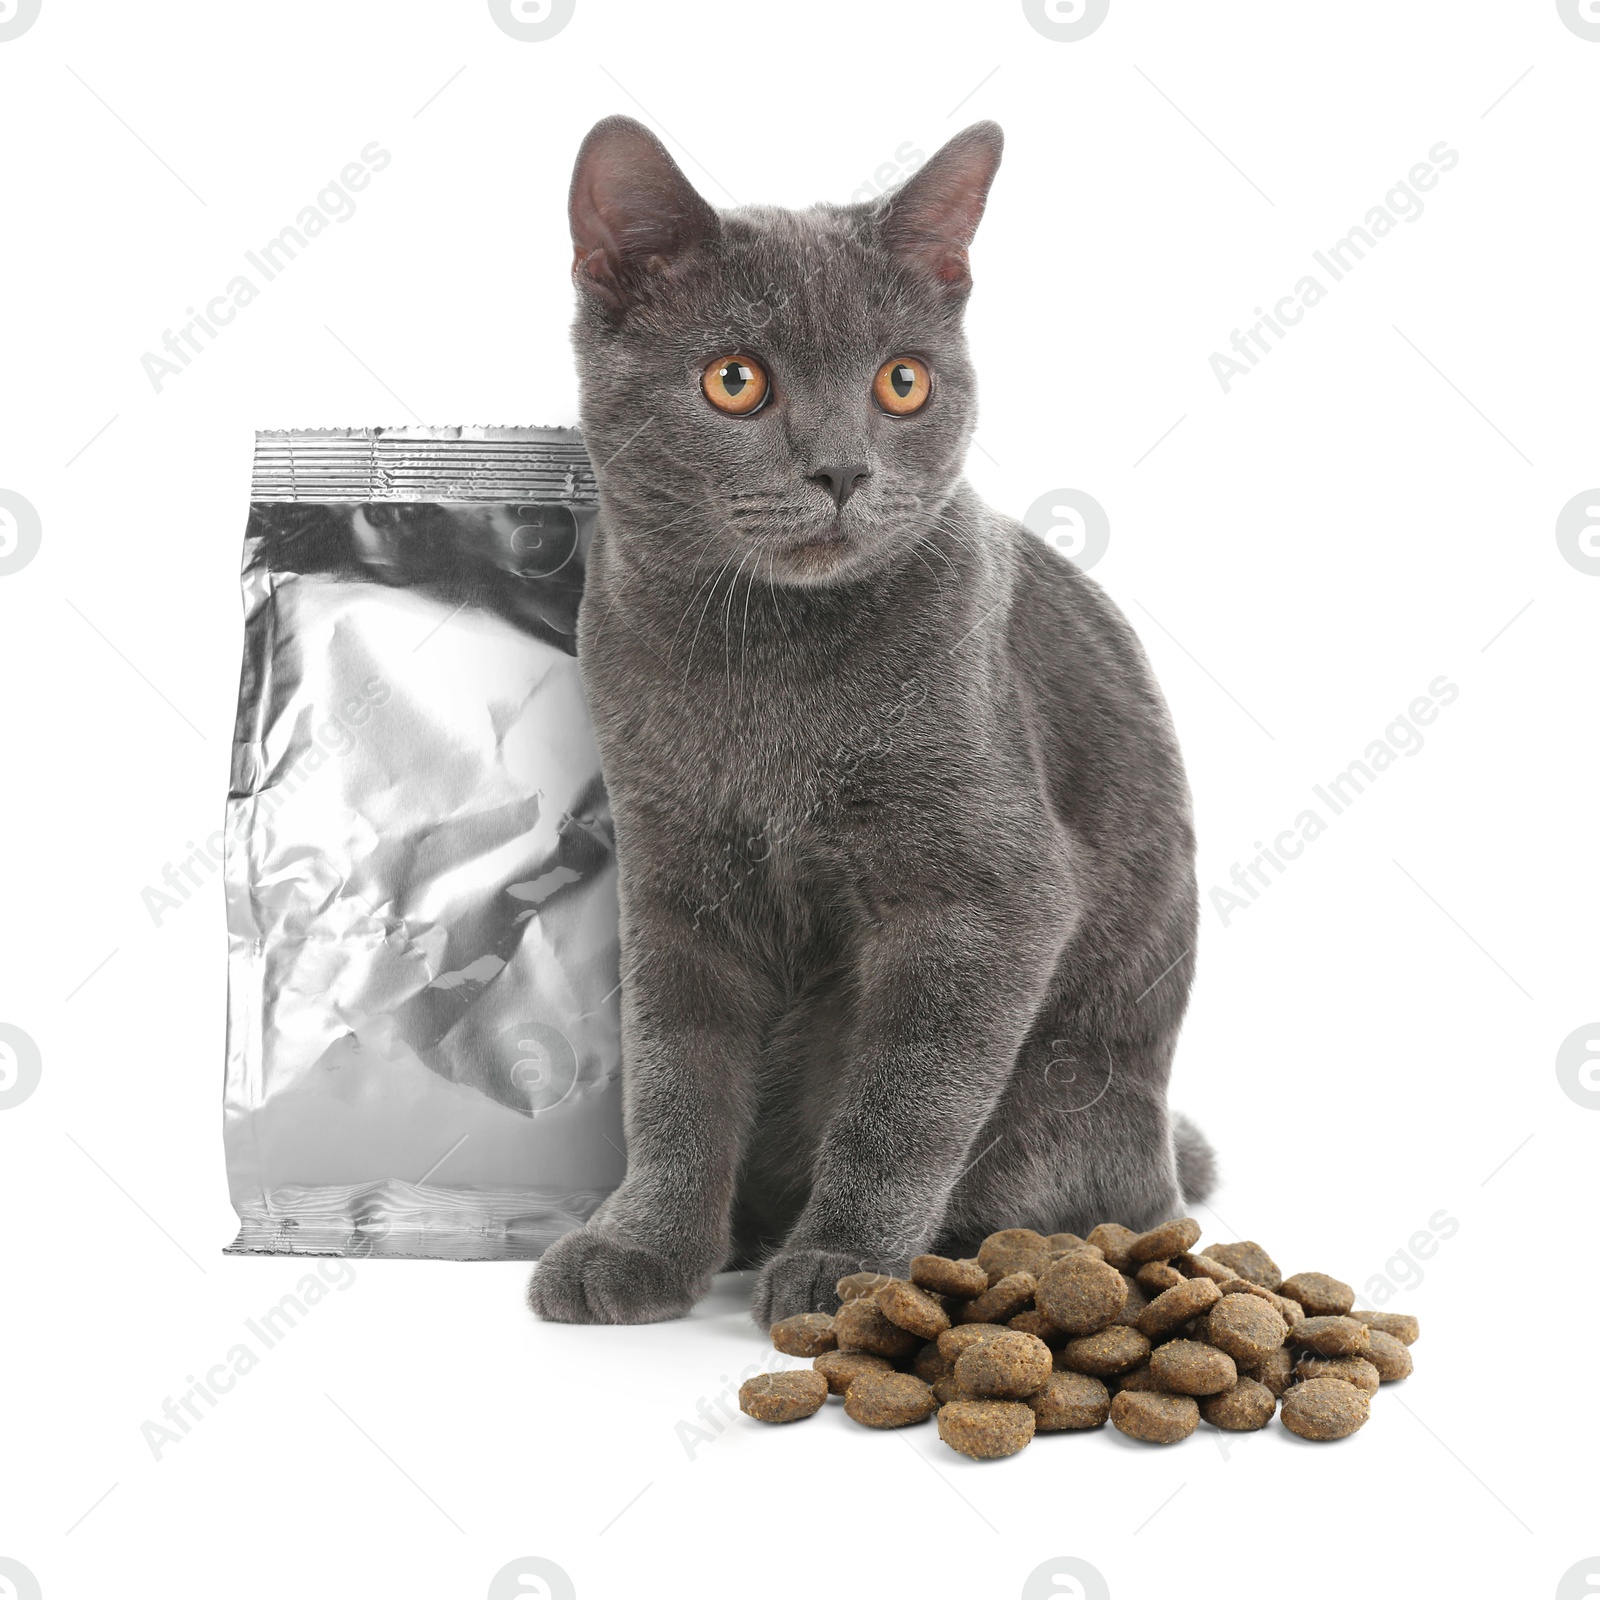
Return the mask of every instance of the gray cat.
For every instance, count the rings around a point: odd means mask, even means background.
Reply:
[[[977,399],[962,330],[970,245],[1001,157],[1001,130],[986,122],[959,133],[893,194],[868,205],[712,210],[644,126],[611,116],[585,138],[571,185],[582,427],[598,474],[601,508],[580,616],[579,653],[614,812],[621,880],[627,1177],[592,1220],[547,1251],[529,1287],[532,1308],[550,1320],[628,1323],[682,1316],[723,1267],[760,1265],[752,1310],[759,1323],[836,1306],[835,1280],[862,1267],[902,1273],[915,1252],[965,1254],[1002,1226],[1081,1231],[1104,1219],[1144,1229],[1209,1191],[1211,1149],[1166,1103],[1169,1068],[1192,976],[1197,910],[1189,797],[1171,721],[1133,631],[1097,586],[1016,522],[987,509],[961,477]],[[1037,382],[1024,352],[1014,377]]]

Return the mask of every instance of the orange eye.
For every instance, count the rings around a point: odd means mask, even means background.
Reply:
[[[917,358],[908,356],[891,359],[880,368],[873,382],[873,393],[879,405],[893,415],[908,415],[921,409],[928,399],[931,391],[931,375],[925,364]]]
[[[714,360],[705,370],[702,377],[702,389],[707,398],[719,410],[732,415],[747,415],[759,408],[768,396],[770,386],[766,371],[752,358],[742,354]]]

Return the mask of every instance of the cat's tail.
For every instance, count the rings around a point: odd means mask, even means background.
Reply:
[[[1214,1189],[1217,1177],[1217,1163],[1214,1150],[1193,1121],[1183,1114],[1174,1114],[1172,1124],[1179,1179],[1184,1201],[1190,1204],[1205,1200]]]

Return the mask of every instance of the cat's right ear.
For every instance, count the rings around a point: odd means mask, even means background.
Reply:
[[[639,122],[617,114],[598,122],[584,140],[577,157],[569,197],[569,214],[575,253],[574,282],[613,311],[623,311],[653,277],[667,273],[694,249],[714,239],[720,226],[715,212],[691,185],[660,141]]]

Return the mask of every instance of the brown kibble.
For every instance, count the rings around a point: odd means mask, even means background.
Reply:
[[[1046,1315],[1035,1308],[1019,1313],[1008,1320],[1007,1326],[1013,1330],[1030,1334],[1054,1349],[1066,1341],[1067,1334],[1056,1326]]]
[[[1108,1263],[1120,1270],[1126,1270],[1130,1265],[1127,1249],[1139,1236],[1135,1231],[1115,1223],[1101,1223],[1091,1230],[1086,1242],[1100,1249]]]
[[[1084,1247],[1086,1240],[1071,1232],[1059,1232],[1045,1236],[1045,1245],[1053,1256]]]
[[[1038,1422],[1031,1406],[1015,1401],[953,1401],[940,1408],[937,1425],[940,1438],[953,1449],[976,1459],[993,1459],[1012,1455],[1026,1446],[1033,1437]]]
[[[877,1291],[874,1300],[878,1309],[891,1323],[923,1340],[933,1340],[950,1327],[950,1319],[940,1302],[924,1290],[905,1280],[892,1280]]]
[[[956,1383],[974,1394],[1001,1399],[1024,1399],[1046,1385],[1052,1370],[1052,1352],[1040,1340],[1023,1333],[1006,1330],[966,1351],[956,1361],[954,1375]]]
[[[987,1273],[976,1259],[955,1260],[933,1255],[920,1255],[913,1258],[910,1265],[910,1280],[916,1285],[932,1292],[970,1299],[981,1295],[988,1285]]]
[[[784,1423],[803,1419],[816,1413],[824,1403],[830,1391],[830,1382],[819,1372],[812,1369],[797,1369],[757,1375],[743,1383],[739,1391],[740,1410],[758,1421],[769,1423]]]
[[[852,1383],[845,1398],[844,1411],[854,1421],[876,1428],[897,1428],[927,1421],[937,1408],[937,1402],[929,1385],[919,1378],[900,1371],[863,1376]]]
[[[773,1344],[780,1352],[797,1357],[814,1357],[836,1348],[833,1316],[821,1313],[803,1313],[783,1319],[773,1324],[770,1330]]]
[[[1140,1266],[1135,1274],[1135,1281],[1143,1288],[1155,1295],[1186,1281],[1184,1275],[1167,1262],[1149,1262]]]
[[[1127,1297],[1127,1287],[1120,1273],[1105,1262],[1080,1251],[1062,1256],[1052,1263],[1037,1285],[1035,1297],[1038,1308],[1059,1328],[1071,1335],[1082,1335],[1096,1332],[1112,1324],[1122,1309]]]
[[[1321,1355],[1330,1356],[1365,1355],[1370,1345],[1369,1330],[1366,1325],[1346,1316],[1319,1315],[1309,1317],[1293,1328],[1290,1337],[1296,1342]]]
[[[1299,1358],[1294,1369],[1297,1379],[1306,1380],[1325,1377],[1349,1383],[1368,1394],[1377,1392],[1380,1381],[1378,1370],[1371,1362],[1359,1356],[1328,1357],[1305,1353]]]
[[[1261,1246],[1252,1241],[1207,1245],[1204,1254],[1230,1268],[1243,1279],[1257,1284],[1271,1291],[1278,1291],[1282,1282],[1281,1270]]]
[[[1017,1313],[1030,1307],[1033,1303],[1038,1279],[1030,1272],[1017,1272],[1000,1279],[976,1298],[968,1302],[959,1314],[961,1322],[976,1323],[1003,1323]]]
[[[1354,1303],[1354,1289],[1349,1285],[1326,1274],[1307,1271],[1282,1281],[1278,1293],[1301,1304],[1308,1317],[1343,1316],[1350,1312]]]
[[[1189,1396],[1137,1391],[1123,1387],[1111,1401],[1110,1420],[1125,1435],[1143,1442],[1165,1444],[1179,1442],[1194,1432],[1199,1422],[1199,1409],[1195,1400]]]
[[[860,1298],[873,1295],[883,1286],[893,1280],[886,1274],[863,1271],[850,1274],[837,1281],[835,1289],[842,1304]]]
[[[1243,1375],[1261,1384],[1280,1398],[1291,1383],[1293,1376],[1294,1356],[1287,1347],[1283,1346],[1274,1351],[1256,1367],[1244,1370]]]
[[[1148,1364],[1144,1364],[1112,1380],[1115,1384],[1117,1392],[1163,1392],[1150,1370]]]
[[[1369,1346],[1365,1356],[1377,1371],[1383,1383],[1407,1378],[1415,1368],[1410,1351],[1401,1339],[1378,1327],[1369,1325]]]
[[[1270,1388],[1242,1375],[1233,1388],[1203,1399],[1200,1403],[1200,1412],[1205,1421],[1226,1431],[1253,1431],[1264,1427],[1276,1410],[1277,1396]]]
[[[1115,1325],[1097,1333],[1070,1341],[1055,1355],[1056,1368],[1098,1377],[1112,1376],[1129,1371],[1149,1358],[1151,1347],[1147,1338],[1133,1328]]]
[[[1128,1297],[1114,1324],[1136,1328],[1138,1315],[1149,1302],[1149,1296],[1143,1287],[1132,1277],[1124,1272],[1123,1280],[1128,1289]]]
[[[1035,1413],[1037,1432],[1091,1429],[1103,1425],[1109,1416],[1111,1399],[1105,1385],[1096,1378],[1073,1372],[1053,1372],[1045,1387],[1026,1398],[1026,1402]]]
[[[1369,1419],[1369,1397],[1354,1385],[1333,1378],[1320,1377],[1296,1384],[1283,1396],[1281,1415],[1284,1426],[1304,1439],[1321,1442],[1341,1439],[1356,1431]]]
[[[1128,1246],[1127,1253],[1129,1261],[1142,1264],[1154,1261],[1166,1261],[1190,1250],[1199,1239],[1201,1231],[1199,1223],[1193,1218],[1179,1218],[1168,1222],[1135,1238]]]
[[[879,1374],[892,1370],[890,1362],[882,1357],[864,1352],[836,1350],[816,1357],[812,1367],[825,1378],[830,1393],[845,1397],[852,1381],[865,1374]]]
[[[911,1371],[924,1381],[930,1384],[953,1371],[954,1361],[942,1355],[936,1342],[930,1342],[922,1347],[911,1363]]]
[[[842,1304],[834,1319],[837,1349],[841,1351],[864,1351],[896,1360],[911,1355],[918,1345],[917,1336],[888,1320],[871,1297],[859,1297]]]
[[[931,1389],[937,1404],[941,1406],[957,1401],[966,1401],[981,1398],[972,1393],[959,1383],[952,1372],[932,1382]]]
[[[1418,1319],[1408,1314],[1358,1310],[1352,1310],[1348,1314],[1366,1324],[1369,1328],[1379,1330],[1408,1346],[1417,1341],[1420,1331]]]
[[[1231,1268],[1202,1254],[1186,1253],[1173,1258],[1171,1265],[1185,1277],[1207,1277],[1222,1287],[1239,1279],[1239,1275]]]
[[[1207,1313],[1205,1338],[1220,1350],[1227,1352],[1243,1368],[1255,1367],[1283,1344],[1288,1335],[1288,1327],[1275,1308],[1265,1300],[1246,1294],[1226,1295]]]
[[[1281,1295],[1276,1298],[1276,1307],[1291,1331],[1306,1319],[1307,1313],[1298,1301]]]
[[[1185,1279],[1158,1295],[1141,1313],[1137,1329],[1148,1338],[1155,1340],[1210,1308],[1222,1298],[1220,1290],[1210,1279]]]
[[[989,1235],[979,1248],[976,1259],[985,1269],[989,1286],[994,1286],[1007,1276],[1023,1272],[1039,1276],[1048,1264],[1050,1253],[1044,1237],[1030,1227],[997,1231]]]
[[[960,1324],[940,1335],[937,1341],[938,1351],[953,1364],[968,1349],[1007,1330],[1003,1324]]]
[[[1169,1393],[1208,1397],[1231,1389],[1237,1381],[1238,1373],[1233,1359],[1220,1349],[1191,1340],[1174,1340],[1155,1349],[1150,1356],[1150,1370],[1157,1383]]]

